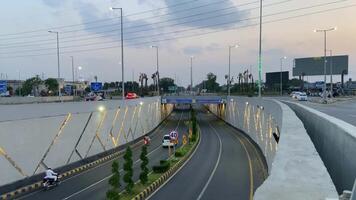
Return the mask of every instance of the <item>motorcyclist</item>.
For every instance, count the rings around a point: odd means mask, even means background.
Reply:
[[[58,177],[58,173],[55,173],[50,167],[45,171],[46,177],[45,175],[44,179],[49,180],[55,182],[57,181]]]
[[[147,135],[144,136],[144,141],[146,145],[149,145],[150,144],[150,140],[151,140],[149,136]]]

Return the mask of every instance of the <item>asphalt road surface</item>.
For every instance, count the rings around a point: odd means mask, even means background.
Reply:
[[[252,200],[254,191],[261,185],[267,175],[267,169],[261,154],[257,150],[255,146],[242,134],[224,123],[211,114],[202,112],[198,116],[202,134],[200,143],[195,153],[186,165],[164,186],[150,197],[151,200],[164,200],[168,199],[172,200],[205,199],[207,200],[226,199]]]
[[[317,110],[326,114],[334,117],[356,126],[356,99],[341,101],[336,102],[331,104],[323,104],[304,101],[300,101],[294,100],[290,97],[273,97],[274,99],[281,100],[296,102],[309,107]]]
[[[60,185],[48,191],[39,191],[32,193],[18,199],[34,199],[38,200],[59,199],[65,200],[68,199],[80,199],[91,200],[105,199],[109,186],[108,181],[111,176],[111,169],[112,161],[109,161],[94,168],[62,181]],[[179,141],[181,141],[182,133],[187,131],[187,126],[183,123],[190,118],[190,113],[187,111],[178,111],[173,113],[155,132],[151,137],[151,143],[148,149],[149,164],[150,168],[154,165],[158,164],[160,160],[168,158],[168,148],[162,148],[161,144],[163,136],[173,130],[177,130],[179,134]],[[134,181],[139,181],[140,163],[139,156],[141,152],[141,144],[139,147],[133,149],[134,173]],[[121,179],[124,173],[122,169],[124,162],[122,156],[118,159],[121,170]],[[121,190],[124,190],[124,184],[121,180],[122,187]]]

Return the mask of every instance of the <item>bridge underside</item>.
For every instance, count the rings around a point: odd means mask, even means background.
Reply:
[[[225,104],[226,102],[226,97],[218,96],[165,96],[161,98],[161,103],[164,104]]]

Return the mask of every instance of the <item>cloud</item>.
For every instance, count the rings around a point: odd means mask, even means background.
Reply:
[[[194,55],[198,55],[202,53],[204,49],[202,47],[198,46],[191,46],[189,47],[185,47],[183,50],[184,54],[191,56]]]
[[[50,7],[56,8],[62,6],[65,2],[65,0],[42,0],[44,4]]]
[[[115,16],[119,16],[119,10],[111,11],[112,12],[117,12],[118,14],[112,15],[109,10],[105,13],[101,12],[93,4],[81,2],[78,6],[79,14],[83,22],[98,21],[100,22],[96,23],[89,23],[84,25],[87,32],[104,36],[108,36],[105,38],[110,38],[115,40],[119,40],[120,22],[120,18],[109,20]],[[145,36],[155,33],[155,31],[150,23],[142,19],[136,19],[134,20],[127,17],[123,17],[124,31],[124,39],[126,44],[134,45],[140,43],[147,41],[147,37],[146,39]]]
[[[218,29],[226,28],[227,27],[231,27],[235,25],[235,23],[225,24],[221,24],[223,23],[235,21],[245,16],[247,14],[244,12],[240,12],[238,8],[230,1],[221,1],[211,0],[197,1],[187,4],[180,6],[168,6],[176,4],[177,0],[165,0],[166,4],[168,7],[169,18],[173,19],[175,22],[184,23],[184,26],[199,28]],[[188,16],[192,16],[193,17],[185,18]],[[201,20],[205,18],[207,20]],[[234,14],[227,14],[232,13]]]

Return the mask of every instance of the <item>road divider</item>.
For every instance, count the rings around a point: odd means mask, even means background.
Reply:
[[[147,187],[143,188],[141,183],[141,187],[141,191],[136,191],[136,195],[134,196],[133,196],[132,200],[141,200],[149,198],[151,196],[162,187],[172,178],[173,178],[175,174],[179,172],[191,158],[193,156],[197,149],[200,143],[201,139],[201,132],[199,126],[198,127],[199,132],[198,130],[197,140],[189,144],[185,145],[184,145],[177,150],[178,151],[186,152],[183,157],[178,158],[174,156],[173,156],[167,160],[171,163],[171,166],[169,170],[163,173],[159,174],[155,173],[151,173],[149,177],[155,177],[156,179],[151,178],[151,183],[149,183]],[[138,186],[139,182],[134,187]]]

